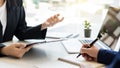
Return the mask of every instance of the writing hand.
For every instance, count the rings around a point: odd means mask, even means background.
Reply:
[[[86,60],[91,61],[97,61],[97,57],[99,50],[97,47],[93,46],[90,48],[86,48],[90,45],[88,44],[84,44],[81,49],[80,52],[81,54]]]

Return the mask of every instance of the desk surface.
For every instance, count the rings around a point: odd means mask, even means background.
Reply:
[[[10,66],[9,68],[15,68],[11,66],[17,66],[15,67],[18,68],[22,68],[20,67],[25,68],[29,68],[27,67],[31,68],[29,67],[34,68],[80,68],[74,65],[69,64],[64,62],[58,61],[59,56],[60,57],[64,57],[74,55],[78,55],[76,54],[68,54],[65,50],[63,46],[62,46],[60,42],[54,42],[52,43],[48,43],[36,45],[27,53],[22,57],[24,58],[19,59],[8,57],[6,57],[0,58],[0,63],[7,63],[6,65]],[[5,68],[4,64],[0,64],[0,66],[4,66],[2,67]],[[6,43],[7,44],[10,42]],[[84,59],[83,61],[85,61]],[[93,64],[94,66],[94,63]]]
[[[19,59],[12,58],[10,57],[6,57],[0,58],[0,63],[4,62],[3,63],[3,64],[0,64],[0,66],[3,66],[3,68],[6,68],[4,64],[5,62],[9,67],[10,68],[10,67],[13,68],[10,66],[14,66],[15,64],[15,68],[31,68],[29,67],[34,68],[79,68],[79,67],[66,63],[59,61],[58,60],[59,57],[64,57],[69,56],[74,54],[68,54],[63,46],[60,42],[55,42],[53,43],[48,43],[34,46],[30,51],[23,56],[23,58]],[[63,25],[59,27],[56,28],[55,26],[54,29],[51,29],[47,31],[50,32],[56,32],[54,31],[63,32],[69,32],[74,34],[76,34],[74,33],[79,34],[80,37],[78,38],[84,38],[83,29],[83,25],[84,24],[77,22],[81,20],[72,21],[74,20],[70,19],[68,20],[67,20],[63,22],[64,24],[68,22],[72,22],[70,24]],[[92,37],[90,38],[95,38],[97,34],[95,34],[99,32],[95,30],[99,30],[100,25],[96,26],[96,25],[101,22],[97,22],[99,23],[92,23],[95,24],[91,26],[93,27],[92,30],[93,28]],[[6,43],[6,44],[10,44],[8,43],[10,42]],[[94,67],[94,62],[93,65]],[[65,26],[67,25],[67,27]]]

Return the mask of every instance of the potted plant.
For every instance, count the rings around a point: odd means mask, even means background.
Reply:
[[[84,22],[84,29],[85,27],[84,32],[84,36],[86,37],[90,37],[91,33],[91,29],[90,28],[91,26],[90,21],[89,23],[86,19]]]

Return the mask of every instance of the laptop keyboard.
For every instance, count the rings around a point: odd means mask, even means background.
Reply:
[[[110,49],[108,46],[99,40],[94,44],[94,45],[99,48]],[[89,44],[94,40],[78,40],[83,44]]]
[[[83,44],[89,44],[94,40],[78,40]],[[95,45],[100,48],[101,48],[99,44],[97,43],[93,44]]]

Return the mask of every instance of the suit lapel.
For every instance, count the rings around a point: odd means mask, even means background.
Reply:
[[[16,18],[15,15],[16,11],[15,13],[14,9],[15,11],[15,7],[10,7],[10,3],[9,5],[7,1],[6,6],[7,4],[6,10],[7,8],[7,23],[5,31],[3,38],[3,41],[7,39],[8,39],[8,36],[10,39],[11,34],[12,34],[14,29],[16,29],[14,27]]]
[[[2,25],[0,20],[0,42],[2,42]]]

